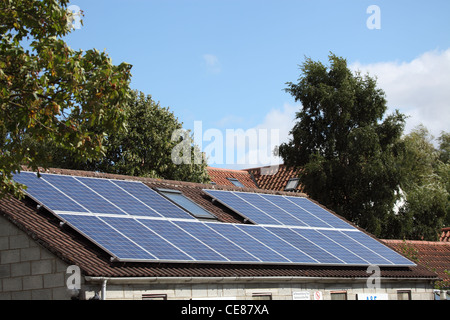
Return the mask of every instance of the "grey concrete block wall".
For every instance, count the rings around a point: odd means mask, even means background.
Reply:
[[[70,295],[66,287],[66,270],[68,265],[62,261],[46,249],[40,246],[25,233],[3,217],[0,217],[0,299],[5,300],[5,299],[46,300],[61,300],[70,299]]]

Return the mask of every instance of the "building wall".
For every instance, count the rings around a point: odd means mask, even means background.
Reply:
[[[70,295],[66,286],[66,270],[68,265],[44,248],[39,245],[25,233],[0,215],[0,300],[6,300],[11,299],[16,300],[20,299],[29,300],[41,300],[70,299]]]
[[[366,282],[362,280],[351,280],[327,279],[315,280],[307,279],[292,281],[272,282],[262,283],[256,280],[248,281],[215,281],[211,279],[204,279],[200,281],[152,281],[131,284],[117,283],[117,280],[108,280],[106,284],[106,299],[131,299],[138,300],[164,296],[168,299],[207,299],[222,298],[243,300],[262,299],[267,298],[268,293],[275,300],[291,300],[294,292],[308,291],[312,300],[315,291],[322,291],[324,300],[331,299],[333,292],[346,292],[348,300],[355,300],[358,293],[375,293],[373,289],[367,289]],[[66,273],[69,265],[38,244],[34,240],[3,217],[0,216],[0,300],[10,299],[41,300],[58,300],[71,298],[70,292],[67,288],[66,282],[70,274]],[[433,299],[433,287],[429,281],[382,281],[376,293],[389,293],[389,299],[396,300],[398,290],[410,290],[412,300],[426,300]],[[90,299],[97,293],[101,297],[101,283],[86,282],[81,276],[81,299]]]
[[[368,289],[364,281],[353,282],[325,281],[294,281],[274,283],[242,282],[214,283],[212,279],[210,283],[167,283],[129,284],[106,283],[106,299],[129,299],[140,300],[144,298],[160,298],[165,295],[168,300],[173,299],[181,300],[188,299],[207,299],[224,298],[240,300],[252,300],[263,299],[270,295],[273,300],[293,300],[293,292],[300,292],[309,291],[311,300],[314,300],[314,292],[321,291],[325,300],[330,300],[335,293],[347,293],[347,300],[355,300],[358,293],[378,294],[387,293],[389,300],[397,300],[399,291],[411,291],[411,300],[434,300],[432,285],[426,282],[382,281],[380,289]],[[92,297],[96,291],[100,295],[100,284],[85,285],[85,298]]]

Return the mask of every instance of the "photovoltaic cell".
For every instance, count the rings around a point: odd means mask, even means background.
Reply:
[[[52,174],[43,174],[41,178],[47,181],[59,190],[71,198],[79,204],[91,212],[96,213],[120,214],[125,215],[126,213],[121,210],[81,183],[72,176],[64,176]]]
[[[26,193],[37,201],[45,205],[48,209],[53,210],[69,211],[82,212],[88,212],[87,210],[79,205],[62,193],[57,190],[49,184],[37,177],[35,173],[29,172],[22,172],[19,174],[14,174],[14,180],[27,186]]]
[[[196,220],[191,215],[160,195],[155,191],[151,189],[145,185],[141,183],[129,183],[131,182],[117,180],[113,182],[122,188],[129,193],[140,199],[144,204],[152,208],[157,212],[163,217],[168,218],[176,218],[189,219]]]
[[[237,246],[230,241],[208,229],[203,223],[199,222],[188,222],[174,221],[174,223],[190,234],[218,252],[229,260],[239,262],[257,262],[258,260],[254,257]]]
[[[91,189],[112,203],[123,211],[130,215],[142,216],[161,217],[161,215],[138,199],[126,191],[127,188],[121,188],[116,183],[117,181],[102,179],[82,177],[78,177],[77,180]],[[141,184],[138,182],[132,182],[124,181],[123,185],[129,186],[128,188],[132,188],[134,184]]]
[[[214,223],[206,223],[207,226],[229,239],[258,258],[260,261],[269,262],[290,262],[288,260],[274,250],[258,241],[232,224]]]
[[[131,218],[103,217],[101,219],[103,220],[130,239],[139,245],[144,249],[149,252],[159,260],[177,260],[181,261],[194,260],[187,255],[170,243],[163,239],[140,223],[136,220]]]
[[[301,251],[315,260],[319,263],[336,264],[341,264],[344,262],[322,249],[318,246],[312,242],[298,235],[298,234],[287,228],[273,227],[268,230],[291,244]]]
[[[278,224],[290,225],[299,226],[306,226],[303,222],[293,216],[270,201],[270,198],[263,197],[255,193],[251,193],[235,192],[236,195],[252,204],[272,218],[277,220]]]
[[[271,224],[280,225],[280,222],[271,217],[267,214],[257,208],[244,200],[238,196],[234,193],[228,191],[210,190],[204,190],[204,191],[225,205],[238,213],[256,223],[261,224]]]
[[[295,263],[309,264],[313,263],[316,264],[319,262],[296,248],[292,245],[278,237],[274,234],[270,232],[265,228],[258,226],[254,226],[236,225],[236,227],[247,233],[259,241],[271,247],[272,249],[281,254],[292,262]]]
[[[306,198],[298,197],[285,197],[289,200],[293,202],[300,207],[306,211],[320,219],[326,223],[330,226],[334,228],[354,228],[354,227],[342,220],[313,202]]]
[[[188,252],[190,256],[199,261],[227,261],[227,259],[216,252],[178,227],[170,221],[162,220],[158,220],[140,219],[140,222],[145,225],[157,234],[161,235],[168,241],[185,252]]]
[[[116,231],[109,226],[97,217],[89,215],[90,216],[81,215],[63,214],[59,216],[75,229],[115,257],[126,260],[155,260],[156,258]]]

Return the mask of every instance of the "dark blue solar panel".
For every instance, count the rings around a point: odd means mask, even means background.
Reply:
[[[344,234],[350,237],[359,243],[365,246],[379,255],[388,260],[393,264],[402,265],[415,265],[415,264],[393,250],[382,244],[376,240],[369,236],[361,232],[342,231]]]
[[[390,265],[390,262],[361,244],[350,237],[346,236],[343,232],[335,230],[320,230],[320,232],[336,241],[343,246],[352,252],[356,255],[368,262],[368,264],[383,265]],[[347,234],[360,233],[359,230],[355,232],[347,232]]]
[[[315,244],[341,260],[345,263],[350,264],[359,264],[366,265],[369,263],[365,260],[364,260],[342,246],[338,243],[327,237],[318,230],[306,229],[290,229],[299,234]]]
[[[140,223],[133,218],[102,217],[101,219],[103,220],[113,227],[156,257],[159,260],[178,260],[182,261],[189,260],[194,260],[170,243],[163,239]]]
[[[194,238],[171,222],[166,220],[140,219],[139,221],[155,232],[163,237],[168,241],[185,252],[189,253],[190,256],[199,261],[227,261],[227,259],[217,253],[198,240]]]
[[[204,191],[221,202],[225,205],[238,213],[244,217],[249,218],[253,222],[259,224],[265,224],[280,225],[281,223],[263,212],[254,206],[245,201],[232,192],[228,191],[210,190],[204,190]]]
[[[92,241],[117,258],[127,260],[155,260],[156,258],[110,227],[101,220],[95,216],[90,215],[88,216],[80,215],[62,214],[59,216],[70,225]]]
[[[272,195],[266,195],[262,195],[262,196],[276,205],[281,207],[299,220],[306,225],[312,227],[329,227],[331,226],[301,208],[287,199],[287,197]]]
[[[240,262],[257,262],[258,260],[248,253],[238,247],[231,242],[216,233],[211,231],[207,226],[202,223],[198,222],[188,222],[174,221],[175,224],[179,226],[187,232],[210,247],[224,256],[231,261]]]
[[[80,206],[65,195],[54,188],[48,183],[42,179],[38,178],[35,173],[29,172],[23,172],[19,174],[15,174],[13,179],[17,182],[27,185],[26,193],[40,203],[45,205],[48,209],[56,211],[65,211],[84,212],[88,212],[86,209]]]
[[[160,217],[162,216],[158,213],[116,184],[113,180],[93,178],[81,177],[77,177],[76,179],[90,188],[130,215]],[[131,182],[125,181],[121,185],[140,184],[140,182]]]
[[[51,174],[43,174],[42,177],[44,179],[85,208],[91,212],[96,213],[123,214],[127,214],[103,198],[98,194],[82,184],[72,176],[67,176]]]
[[[195,218],[153,190],[145,185],[141,183],[131,183],[124,181],[115,180],[114,183],[122,188],[129,193],[133,195],[144,203],[148,206],[152,208],[156,211],[162,216],[168,218],[177,218],[190,219],[195,220]]]
[[[285,197],[306,211],[320,219],[326,223],[330,226],[334,228],[349,228],[354,229],[354,227],[342,220],[313,202],[306,198],[298,197]]]
[[[255,193],[251,193],[235,192],[235,194],[247,201],[259,209],[264,212],[272,218],[277,220],[280,224],[298,226],[306,226],[306,224],[301,221],[287,212],[280,207],[269,201],[271,197],[278,197],[274,196],[264,197],[260,195]],[[259,223],[257,219],[255,222]]]
[[[267,229],[272,232],[303,252],[314,259],[320,263],[338,264],[342,264],[343,262],[330,254],[316,245],[298,234],[287,228],[276,227],[272,227]]]
[[[304,253],[288,243],[267,230],[266,228],[260,226],[256,226],[236,225],[236,227],[247,233],[259,241],[270,247],[279,254],[288,259],[294,263],[317,263],[317,261],[308,256]]]
[[[213,229],[217,232],[229,239],[233,242],[249,252],[258,258],[263,262],[289,262],[288,260],[280,255],[269,247],[256,240],[235,226],[231,224],[217,223],[206,223],[207,226]]]

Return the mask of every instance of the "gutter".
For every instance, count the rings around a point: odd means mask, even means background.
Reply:
[[[102,295],[104,290],[106,294],[106,283],[111,284],[152,284],[175,283],[216,283],[220,282],[224,283],[233,282],[304,282],[311,282],[321,281],[330,282],[340,282],[355,281],[366,282],[369,277],[351,277],[347,278],[339,277],[318,277],[286,276],[274,276],[252,277],[243,276],[227,277],[105,277],[85,276],[85,281],[92,283],[102,283]],[[435,281],[435,279],[421,278],[387,278],[381,277],[381,281],[385,280],[394,281]]]

